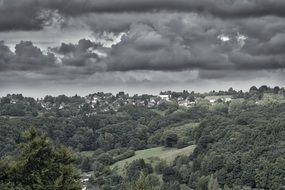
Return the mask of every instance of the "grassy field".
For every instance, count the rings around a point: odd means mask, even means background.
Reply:
[[[81,156],[88,157],[92,157],[95,151],[84,151],[80,152]]]
[[[183,137],[188,135],[189,130],[198,126],[200,124],[198,123],[189,122],[189,123],[178,125],[180,126],[172,126],[165,129],[164,132],[172,132],[176,134],[177,134],[178,137]],[[148,158],[148,154],[152,155],[153,153],[159,154],[162,152],[162,147],[157,147],[159,148],[154,148],[145,150],[141,150],[144,155],[145,153]],[[92,157],[95,151],[84,151],[80,152],[81,155],[87,157]],[[137,151],[136,153],[140,154],[140,151]],[[166,151],[168,150],[166,149],[165,149],[163,150]],[[172,149],[168,149],[169,150],[171,150]]]
[[[173,162],[177,156],[182,155],[187,155],[185,156],[191,155],[196,145],[192,145],[181,149],[173,148],[158,147],[142,150],[137,151],[135,152],[135,156],[133,156],[127,159],[119,161],[110,166],[110,168],[115,170],[119,173],[123,175],[125,166],[135,160],[140,159],[144,159],[147,163],[151,163],[153,166],[158,162],[161,160],[165,160],[169,163]],[[176,134],[180,138],[189,136],[188,135],[190,130],[198,126],[200,124],[198,123],[188,122],[190,123],[184,123],[175,127],[173,126],[165,128],[164,132],[171,132]],[[94,153],[94,151],[84,151],[79,153],[82,154],[80,155],[87,157],[92,157]]]
[[[164,160],[170,163],[171,162],[173,162],[176,157],[180,155],[188,155],[192,154],[195,147],[195,145],[193,145],[180,149],[172,148],[168,148],[160,147],[143,150],[137,151],[135,152],[135,156],[129,158],[115,163],[112,166],[111,164],[111,169],[114,169],[121,173],[123,172],[123,168],[128,164],[135,160],[139,159],[143,159],[148,163],[154,164],[158,161],[160,160]]]

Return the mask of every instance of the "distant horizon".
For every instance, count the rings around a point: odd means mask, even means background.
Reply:
[[[141,95],[147,94],[148,95],[159,95],[161,91],[162,92],[172,91],[173,92],[182,92],[185,90],[189,92],[195,91],[193,92],[198,93],[206,93],[214,91],[217,92],[222,91],[226,91],[231,88],[233,88],[233,90],[238,91],[242,90],[244,92],[248,92],[249,90],[252,86],[256,86],[258,88],[264,85],[269,86],[267,87],[273,88],[277,86],[281,88],[284,88],[285,86],[277,85],[268,85],[264,84],[260,85],[252,85],[247,88],[235,88],[231,86],[219,89],[218,88],[214,89],[203,90],[187,89],[167,89],[159,90],[155,92],[147,91],[142,92],[138,92],[131,90],[132,91],[124,90],[111,91],[105,90],[93,90],[80,92],[76,93],[69,92],[63,93],[65,92],[51,93],[43,94],[39,96],[32,96],[36,94],[30,91],[26,92],[10,92],[4,93],[0,92],[0,97],[3,97],[9,94],[11,95],[14,94],[21,94],[25,97],[30,97],[42,99],[46,96],[54,96],[65,95],[71,97],[76,95],[84,97],[89,95],[90,94],[100,93],[101,92],[106,93],[110,93],[114,95],[118,94],[119,92],[123,92],[132,96],[136,94]]]

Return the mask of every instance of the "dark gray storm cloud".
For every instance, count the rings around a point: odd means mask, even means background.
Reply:
[[[32,42],[27,41],[25,42],[23,41],[21,42],[15,46],[15,56],[11,64],[12,68],[18,70],[39,70],[48,67],[54,67],[55,59],[54,55],[48,52],[45,56],[43,53],[40,49],[34,46]]]
[[[79,40],[78,44],[74,44],[68,43],[70,44],[62,43],[60,47],[57,47],[53,49],[56,52],[64,55],[74,53],[80,53],[78,54],[84,53],[90,49],[95,49],[99,46],[102,46],[99,44],[97,44],[89,40],[84,39],[80,39],[82,40]]]
[[[8,46],[5,45],[3,41],[0,41],[0,71],[5,71],[9,66],[9,62],[13,59],[14,55],[12,51],[10,50]]]
[[[17,0],[1,0],[0,3],[0,31],[19,30],[38,30],[42,29],[44,25],[46,25],[51,18],[51,12],[47,11],[45,11],[45,9],[41,4],[39,1],[33,0],[25,0],[21,1]]]
[[[76,45],[74,44],[68,44],[62,43],[60,47],[53,48],[52,50],[53,52],[63,56],[61,59],[62,64],[65,65],[82,67],[92,63],[96,64],[99,60],[100,59],[97,53],[94,52],[100,45],[85,39],[81,39]]]
[[[33,85],[37,80],[42,82],[69,81],[82,85],[84,80],[88,80],[89,84],[103,85],[116,82],[130,84],[154,84],[187,83],[197,80],[228,80],[232,78],[242,80],[250,75],[251,79],[263,76],[278,76],[278,79],[270,81],[280,81],[282,71],[285,67],[285,0],[139,0],[0,0],[0,33],[20,35],[24,31],[38,31],[36,40],[31,34],[29,41],[16,42],[12,45],[2,41],[0,45],[0,85],[9,85],[9,78],[15,83],[26,80]],[[68,35],[61,41],[47,49],[37,47],[35,41],[42,37],[40,32],[50,32],[50,36],[55,36],[67,27],[70,32],[79,28],[94,36],[84,36],[71,41],[72,34]],[[168,78],[169,74],[174,76]],[[86,38],[77,42],[81,38]]]
[[[84,14],[87,12],[98,12],[102,13],[111,12],[115,13],[128,12],[144,12],[165,10],[169,11],[188,12],[199,12],[211,14],[216,16],[225,17],[238,17],[259,16],[270,15],[285,16],[284,10],[285,6],[284,1],[280,0],[245,0],[241,1],[223,0],[153,0],[102,0],[62,0],[58,1],[42,1],[42,6],[50,8],[57,9],[66,14],[72,15],[77,14]]]
[[[43,26],[50,24],[55,10],[66,16],[75,16],[84,15],[90,13],[113,13],[134,12],[132,13],[147,12],[171,11],[178,12],[195,12],[204,14],[208,14],[226,19],[227,18],[237,18],[256,17],[272,15],[283,17],[285,16],[285,2],[282,0],[243,0],[241,1],[225,0],[145,0],[66,0],[0,0],[0,31],[15,30],[38,30],[43,28]]]
[[[15,45],[15,52],[12,52],[9,47],[5,45],[4,41],[0,41],[0,72],[9,71],[32,71],[50,75],[60,75],[69,74],[68,78],[73,78],[72,74],[73,75],[84,74],[82,75],[89,74],[88,75],[104,70],[104,64],[100,62],[101,59],[95,51],[102,45],[89,41],[91,40],[82,39],[76,44],[68,44],[62,43],[60,47],[51,48],[47,53],[43,53],[41,49],[33,45],[33,43],[29,41],[22,41]]]
[[[270,15],[285,16],[284,10],[285,4],[283,0],[245,0],[241,1],[225,0],[158,0],[135,0],[137,1],[129,0],[87,0],[82,2],[81,0],[63,0],[58,3],[50,3],[52,7],[57,8],[61,11],[67,14],[80,14],[88,12],[98,12],[102,13],[111,12],[115,13],[128,12],[140,12],[159,11],[164,10],[168,11],[189,12],[194,12],[210,14],[215,16],[222,17],[240,18],[241,17],[252,17]]]
[[[187,69],[210,70],[220,70],[224,72],[231,70],[260,70],[283,69],[285,65],[284,57],[285,53],[282,48],[284,44],[283,35],[285,25],[279,25],[283,20],[274,17],[267,17],[260,21],[256,18],[249,18],[248,20],[228,21],[222,21],[219,19],[205,17],[195,14],[189,15],[171,14],[171,16],[163,14],[153,14],[143,18],[144,22],[135,22],[130,24],[127,35],[122,38],[121,42],[113,46],[105,61],[106,61],[109,70],[121,71],[134,70],[154,70],[179,71]],[[253,27],[259,28],[262,22],[263,28],[254,34],[250,33]],[[253,23],[249,28],[247,24],[252,22]],[[219,75],[212,74],[214,77]],[[275,18],[277,23],[272,19]]]
[[[42,70],[46,68],[54,67],[55,65],[55,59],[54,55],[50,53],[44,54],[43,53],[40,49],[34,46],[32,42],[28,41],[22,41],[18,44],[15,47],[15,53],[10,50],[8,46],[5,45],[3,41],[1,42],[0,43],[0,68],[1,68],[0,72],[3,71],[15,70],[20,71],[29,71]]]
[[[204,36],[200,36],[201,42],[197,45],[196,39],[188,43],[175,32],[167,31],[173,29],[170,27],[162,32],[146,24],[135,24],[137,25],[132,25],[128,35],[124,36],[119,44],[113,46],[106,60],[109,70],[117,70],[121,71],[132,70],[159,70],[178,71],[186,69],[217,69],[222,68],[226,69],[229,65],[227,65],[225,57],[219,54],[215,48],[206,46],[202,41]],[[214,40],[218,43],[218,39]]]

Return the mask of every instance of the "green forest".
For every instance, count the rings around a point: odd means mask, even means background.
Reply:
[[[278,87],[271,88],[265,85],[258,88],[253,86],[247,92],[237,91],[231,88],[227,91],[212,91],[207,93],[163,91],[159,94],[170,97],[165,100],[159,96],[147,95],[135,95],[131,96],[123,92],[113,95],[109,93],[97,93],[82,97],[77,95],[70,97],[63,95],[55,97],[49,96],[39,99],[24,96],[20,94],[10,94],[1,98],[0,109],[0,190],[39,190],[43,189],[58,190],[96,189],[105,190],[249,190],[285,190],[285,89]]]

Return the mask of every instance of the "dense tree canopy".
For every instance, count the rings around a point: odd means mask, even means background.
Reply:
[[[151,189],[180,189],[184,190],[195,189],[206,190],[220,188],[226,190],[254,189],[276,190],[285,185],[285,147],[285,107],[284,88],[276,87],[272,88],[265,86],[257,87],[253,86],[248,92],[237,91],[231,88],[227,91],[213,91],[203,94],[185,91],[181,92],[162,92],[171,97],[171,103],[149,95],[136,95],[132,97],[122,92],[114,96],[110,94],[98,93],[89,95],[87,99],[79,96],[68,97],[63,95],[57,97],[47,96],[42,100],[37,100],[19,95],[11,95],[1,98],[0,109],[0,189],[42,189],[46,188],[55,189],[74,189],[78,188],[79,177],[72,165],[73,161],[82,172],[93,173],[91,183],[99,185],[102,190],[123,190],[129,187],[133,189],[145,187]],[[191,156],[179,156],[173,161],[169,162],[157,159],[150,160],[139,159],[124,165],[122,171],[112,167],[114,163],[127,159],[136,155],[136,151],[157,147],[168,149],[184,148],[195,143],[196,148]],[[40,134],[47,134],[51,139],[44,135],[39,135],[33,129],[26,133],[25,137],[20,136],[22,132],[30,128],[34,125]],[[69,149],[61,147],[65,145],[76,152],[76,160],[70,153]],[[187,107],[177,104],[189,100],[193,103]],[[207,98],[213,98],[217,101],[210,102]],[[225,97],[231,97],[230,101],[225,101]],[[159,101],[156,105],[152,106],[153,101]],[[23,144],[18,147],[19,142]]]
[[[46,135],[38,135],[35,129],[31,129],[23,134],[26,142],[19,145],[19,148],[13,157],[7,157],[0,160],[0,189],[6,189],[37,190],[44,190],[48,189],[53,190],[77,190],[81,189],[80,178],[78,173],[72,164],[74,162],[74,158],[69,149],[63,147],[55,148]]]

